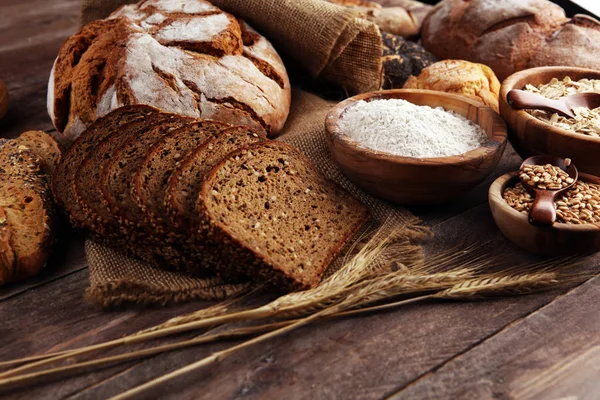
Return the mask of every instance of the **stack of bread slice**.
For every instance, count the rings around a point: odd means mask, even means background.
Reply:
[[[19,138],[8,140],[4,139],[0,141],[0,285],[13,282],[33,276],[43,268],[51,252],[56,225],[56,213],[50,190],[49,174],[60,163],[62,156],[61,147],[53,137],[41,131],[24,132]]]
[[[74,226],[87,230],[96,240],[161,267],[172,268],[197,275],[217,274],[228,280],[253,279],[287,289],[312,287],[317,283],[328,265],[366,220],[368,213],[365,206],[331,181],[324,178],[300,151],[284,143],[268,140],[263,132],[245,126],[234,126],[211,120],[193,119],[163,112],[148,106],[134,105],[120,108],[97,120],[75,141],[54,173],[53,190],[55,197],[68,213]]]

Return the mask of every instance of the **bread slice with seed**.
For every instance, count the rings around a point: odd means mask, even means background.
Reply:
[[[4,224],[9,226],[10,230],[4,229],[3,237],[8,236],[8,246],[10,250],[6,249],[6,242],[3,246],[6,257],[1,257],[3,261],[8,262],[12,260],[12,265],[0,264],[0,285],[5,283],[23,279],[35,275],[43,268],[49,255],[53,241],[52,230],[54,225],[53,206],[49,188],[41,189],[38,182],[32,183],[22,178],[8,176],[3,174],[0,178],[0,207],[5,215],[0,217],[4,222],[0,224],[0,230]]]
[[[368,218],[368,209],[343,189],[323,176],[300,151],[284,143],[272,141],[254,145],[230,156],[211,171],[204,182],[198,200],[215,244],[219,246],[217,271],[226,276],[232,271],[242,272],[254,280],[267,282],[284,290],[313,287],[318,283],[326,268]]]
[[[168,188],[166,192],[164,203],[174,225],[181,231],[196,231],[198,226],[196,222],[199,216],[195,209],[197,199],[206,174],[229,154],[253,144],[266,140],[265,136],[248,127],[231,127],[220,136],[210,141],[197,149],[184,160],[173,172],[168,181]]]
[[[115,215],[119,222],[121,233],[147,236],[146,233],[153,233],[149,230],[143,231],[144,216],[131,195],[131,187],[134,173],[140,166],[149,150],[166,135],[197,120],[169,113],[169,119],[157,124],[142,135],[130,137],[115,148],[114,156],[107,162],[100,176],[99,185],[102,192],[102,197],[111,214]]]
[[[97,120],[73,143],[65,153],[63,160],[54,171],[52,182],[52,191],[56,202],[66,210],[70,217],[72,224],[79,227],[85,226],[86,219],[78,202],[74,182],[82,162],[90,156],[98,145],[130,123],[136,121],[143,121],[149,119],[152,115],[160,113],[156,108],[140,105],[133,105],[120,108]]]
[[[44,170],[48,174],[52,174],[56,167],[62,161],[62,146],[55,137],[43,131],[27,131],[23,133],[17,138],[15,139],[17,143],[26,146],[42,160]]]
[[[120,152],[128,141],[135,140],[151,134],[156,127],[166,123],[171,123],[178,120],[178,117],[164,113],[155,113],[144,119],[135,121],[122,127],[95,148],[93,152],[82,162],[73,184],[76,192],[76,201],[81,209],[84,222],[95,234],[103,236],[114,236],[119,235],[119,224],[118,219],[115,215],[107,206],[103,197],[102,186],[96,183],[101,182],[102,174],[107,166]]]
[[[156,232],[164,232],[168,229],[164,226],[168,220],[165,216],[164,197],[170,175],[180,162],[186,158],[192,150],[197,148],[219,135],[231,126],[227,124],[208,120],[200,120],[173,131],[162,138],[151,148],[138,169],[134,174],[131,189],[131,194],[134,200],[145,216],[146,222],[150,223]]]

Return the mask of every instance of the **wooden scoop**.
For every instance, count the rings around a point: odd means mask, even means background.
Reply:
[[[573,178],[573,182],[564,188],[556,190],[546,189],[539,189],[531,186],[522,180],[521,182],[526,191],[535,198],[529,214],[529,222],[534,225],[544,225],[548,226],[553,224],[556,220],[556,211],[554,205],[555,199],[562,196],[575,185],[578,179],[578,172],[576,168],[572,163],[567,166],[564,159],[553,156],[535,156],[527,159],[522,163],[520,170],[526,165],[543,165],[550,164],[558,167],[567,173]]]
[[[507,93],[507,103],[514,109],[538,109],[557,113],[568,118],[576,118],[573,109],[577,107],[584,107],[590,109],[594,109],[600,107],[600,93],[582,93],[568,96],[555,100],[549,99],[533,93],[521,90],[513,89]]]

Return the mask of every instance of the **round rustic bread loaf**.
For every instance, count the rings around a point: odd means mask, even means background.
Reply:
[[[327,0],[333,3],[341,5],[352,9],[358,12],[364,18],[377,24],[381,31],[404,37],[415,37],[419,35],[423,19],[432,7],[432,6],[416,1],[408,0],[394,2],[396,6],[388,7],[383,7],[378,3],[366,0]]]
[[[425,68],[418,77],[412,76],[408,79],[404,86],[407,89],[420,89],[433,90],[462,95],[478,101],[483,104],[488,106],[498,113],[498,99],[500,88],[500,83],[492,70],[485,65],[462,60],[444,60],[433,64]]]
[[[264,130],[272,137],[280,131],[288,115],[291,97],[289,80],[283,63],[270,43],[245,23],[202,0],[143,0],[137,4],[122,6],[107,19],[90,23],[64,43],[55,62],[50,78],[48,92],[48,110],[57,130],[70,140],[76,139],[84,129],[98,118],[123,105],[142,104],[151,105],[163,111],[194,117],[208,118]]]
[[[501,81],[513,73],[528,68],[550,65],[564,65],[600,69],[600,22],[590,17],[576,16],[572,19],[567,18],[563,9],[557,5],[547,0],[506,0],[502,1],[482,0],[442,0],[423,21],[422,40],[425,48],[441,59],[463,59],[489,65]]]

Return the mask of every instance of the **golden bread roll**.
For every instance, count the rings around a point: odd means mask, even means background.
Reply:
[[[440,91],[450,93],[460,94],[476,100],[498,112],[498,99],[500,87],[500,82],[492,70],[485,65],[470,62],[462,60],[444,60],[433,64],[425,68],[418,77],[410,77],[405,84],[403,88],[410,89],[423,89]]]

